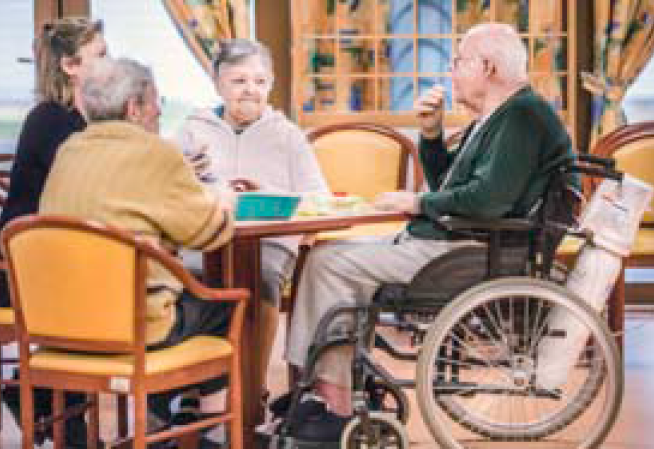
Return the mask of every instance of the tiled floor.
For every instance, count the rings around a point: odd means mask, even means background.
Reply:
[[[654,339],[654,313],[631,312],[628,316],[626,336],[626,353],[625,357],[626,375],[626,387],[622,411],[618,420],[607,441],[602,447],[606,449],[650,449],[654,447],[654,367],[654,354],[651,343]],[[422,422],[416,404],[412,408],[408,429],[412,449],[436,448],[436,446]],[[0,448],[19,448],[19,433],[15,425],[7,413],[3,413],[2,433],[0,441]],[[281,393],[286,388],[283,381],[286,372],[284,365],[278,356],[269,374],[270,386],[274,395]],[[521,443],[513,447],[524,449],[545,447]],[[279,335],[276,348],[277,354],[281,354],[283,335]],[[407,371],[407,367],[396,364],[391,369]],[[494,445],[489,447],[505,449],[510,447],[503,443],[501,446]],[[113,429],[105,429],[102,433],[111,434]]]

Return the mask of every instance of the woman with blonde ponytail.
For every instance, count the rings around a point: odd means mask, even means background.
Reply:
[[[87,125],[80,104],[80,92],[82,81],[95,59],[105,56],[107,49],[102,33],[102,22],[70,17],[45,24],[35,42],[34,48],[37,74],[37,87],[38,103],[28,114],[21,129],[11,174],[9,192],[0,217],[0,230],[13,218],[37,212],[43,187],[58,148],[72,133],[83,130]],[[77,416],[67,421],[66,448],[86,447],[86,429],[83,417]],[[37,389],[35,396],[35,418],[38,420],[51,414],[51,397],[49,391]],[[19,388],[6,387],[1,395],[19,423]],[[7,281],[4,271],[0,271],[0,306],[10,306],[10,300]],[[84,397],[78,394],[66,394],[66,405],[78,404]],[[37,436],[37,441],[50,436],[42,434]]]

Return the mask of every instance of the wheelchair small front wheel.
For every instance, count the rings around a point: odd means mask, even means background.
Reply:
[[[452,449],[476,447],[474,442],[483,442],[490,447],[505,447],[506,442],[525,441],[538,441],[546,447],[585,449],[598,447],[611,429],[620,408],[623,389],[622,363],[614,339],[597,313],[573,293],[552,282],[524,277],[512,277],[485,282],[464,292],[452,300],[431,325],[422,348],[417,367],[417,397],[423,419],[433,436],[443,448]],[[544,349],[553,344],[561,356],[547,359]],[[573,354],[562,372],[558,363],[569,354]],[[577,341],[579,351],[565,351],[571,341]],[[546,380],[553,377],[560,380],[555,384]]]
[[[394,416],[399,421],[404,424],[408,423],[409,413],[409,401],[406,395],[401,388],[390,384],[384,380],[371,377],[366,381],[365,390],[367,395],[368,409],[374,412],[380,412],[385,414]]]
[[[345,428],[341,438],[340,449],[409,449],[409,440],[405,429],[402,423],[389,414],[378,412],[371,412],[366,417],[360,416],[356,416],[349,422]]]

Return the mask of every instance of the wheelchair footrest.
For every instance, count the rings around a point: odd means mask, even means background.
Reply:
[[[256,445],[257,449],[340,449],[340,442],[321,442],[303,441],[290,436],[284,437],[275,434],[271,434],[260,432],[256,432]]]

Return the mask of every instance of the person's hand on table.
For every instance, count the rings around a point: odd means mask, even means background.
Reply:
[[[260,190],[261,188],[260,184],[250,179],[242,178],[237,178],[229,181],[228,184],[231,189],[236,192],[248,192]]]
[[[399,191],[393,192],[385,192],[378,195],[373,203],[375,208],[379,210],[403,212],[409,214],[416,215],[420,213],[420,195],[413,192]]]

